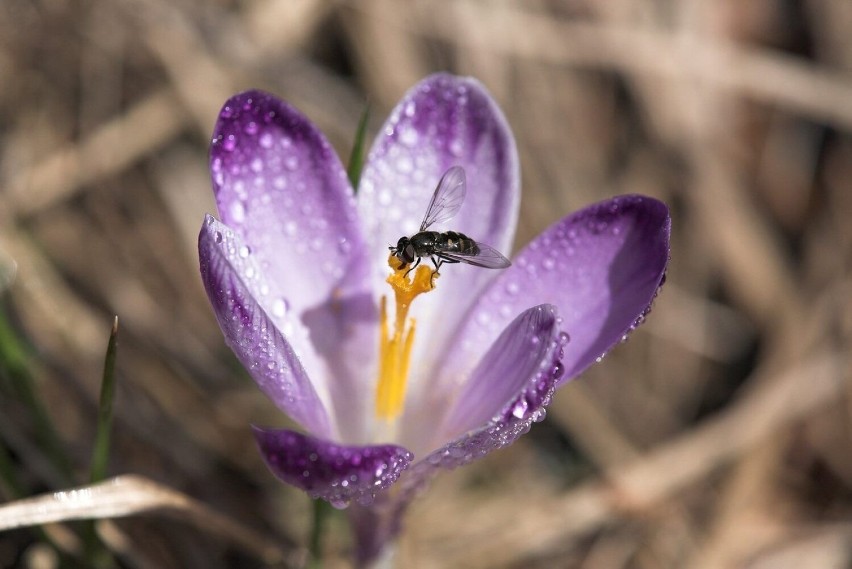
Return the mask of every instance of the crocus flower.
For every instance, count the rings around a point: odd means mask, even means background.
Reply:
[[[404,96],[380,132],[369,152],[356,196],[339,159],[321,132],[297,110],[269,94],[254,90],[234,96],[222,108],[211,143],[211,174],[221,222],[207,215],[199,237],[201,275],[226,341],[261,389],[299,428],[254,427],[254,434],[265,461],[277,477],[341,508],[352,502],[362,562],[376,556],[398,530],[399,516],[416,490],[437,469],[458,467],[512,442],[543,417],[554,390],[586,369],[642,322],[664,278],[668,258],[670,222],[666,205],[654,199],[637,195],[617,197],[585,208],[548,228],[513,257],[513,265],[502,271],[463,265],[444,265],[437,280],[425,263],[408,277],[388,267],[388,247],[417,231],[439,178],[453,165],[464,168],[468,195],[459,213],[440,230],[458,230],[507,254],[511,251],[520,197],[519,163],[513,136],[502,114],[483,86],[473,79],[440,74],[425,79]]]

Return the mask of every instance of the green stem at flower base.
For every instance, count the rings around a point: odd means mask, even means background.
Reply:
[[[309,569],[321,569],[323,565],[322,559],[323,539],[323,533],[333,509],[329,503],[321,499],[315,499],[313,502],[313,518],[309,543],[309,552],[310,558],[308,564]]]

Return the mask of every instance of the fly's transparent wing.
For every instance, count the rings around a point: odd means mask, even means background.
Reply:
[[[454,217],[463,203],[466,193],[466,180],[463,168],[455,165],[445,172],[438,184],[428,207],[419,231],[424,231],[433,224],[446,221]]]
[[[511,261],[493,247],[477,242],[478,252],[474,253],[451,252],[443,251],[435,253],[435,256],[450,261],[468,264],[483,268],[500,269],[511,266]]]

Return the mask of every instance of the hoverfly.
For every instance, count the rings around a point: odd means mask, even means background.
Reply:
[[[454,217],[462,205],[466,194],[466,180],[463,168],[455,165],[446,171],[437,185],[418,232],[410,237],[401,236],[396,246],[389,247],[391,253],[402,263],[400,269],[413,263],[406,275],[420,264],[423,257],[430,257],[437,273],[443,263],[464,263],[484,268],[501,269],[510,266],[511,262],[497,250],[487,245],[475,241],[462,233],[453,231],[440,232],[427,230],[434,224],[446,221]]]

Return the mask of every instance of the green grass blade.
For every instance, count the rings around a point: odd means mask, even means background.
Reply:
[[[106,477],[107,462],[108,463],[115,383],[115,364],[117,352],[118,322],[117,315],[114,320],[106,352],[100,395],[97,430],[91,465],[90,483],[97,483]]]
[[[94,484],[105,479],[110,449],[111,429],[113,414],[113,405],[115,386],[115,365],[117,353],[118,323],[117,315],[114,319],[106,352],[100,394],[97,423],[97,428],[90,470],[90,482]],[[115,567],[116,563],[110,552],[101,542],[96,533],[95,520],[91,520],[84,525],[84,552],[87,565],[94,568],[103,569]]]
[[[365,141],[369,119],[369,106],[366,106],[361,116],[356,133],[355,139],[349,160],[347,171],[348,177],[355,192],[357,194],[359,184],[365,158]]]
[[[73,482],[73,472],[70,461],[65,453],[63,444],[39,396],[31,368],[32,364],[27,347],[9,321],[6,311],[0,306],[0,377],[3,387],[9,391],[24,404],[32,418],[39,444],[56,470],[69,484]]]

